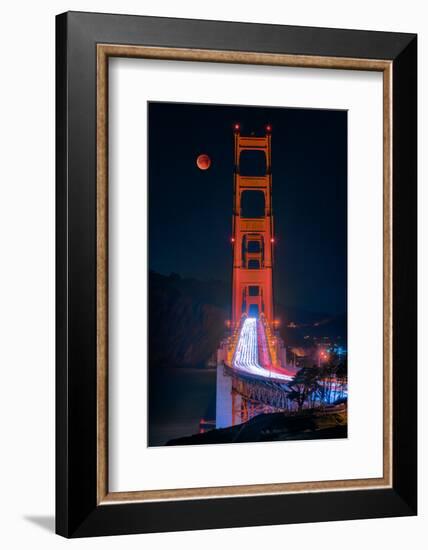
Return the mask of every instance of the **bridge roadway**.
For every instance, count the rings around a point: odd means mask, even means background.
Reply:
[[[238,340],[233,361],[233,368],[239,371],[266,379],[274,379],[278,381],[288,381],[293,377],[287,374],[278,372],[278,369],[270,369],[266,368],[260,364],[258,354],[258,345],[257,324],[260,322],[255,318],[248,317],[244,320]]]

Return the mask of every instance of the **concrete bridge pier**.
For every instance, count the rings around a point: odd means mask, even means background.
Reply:
[[[232,377],[225,374],[224,369],[224,364],[218,361],[217,366],[216,400],[216,428],[222,428],[229,427],[233,424],[232,411]]]

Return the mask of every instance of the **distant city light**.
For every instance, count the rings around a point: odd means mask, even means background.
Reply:
[[[323,363],[329,360],[329,354],[327,353],[325,348],[323,349],[319,349],[318,352],[318,367],[322,366],[321,365],[321,363]]]

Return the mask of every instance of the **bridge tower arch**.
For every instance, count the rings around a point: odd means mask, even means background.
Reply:
[[[238,325],[243,314],[248,314],[255,311],[263,314],[267,322],[272,326],[274,319],[272,278],[274,235],[272,207],[271,141],[271,129],[270,125],[265,126],[265,134],[260,137],[241,135],[239,123],[234,125],[234,192],[232,234],[233,257],[232,306],[232,323],[234,327]],[[243,209],[243,199],[245,195],[251,193],[263,194],[264,206],[262,213],[256,216],[248,216]],[[264,166],[262,174],[250,175],[241,171],[242,159],[242,152],[248,157],[255,154],[264,156]]]

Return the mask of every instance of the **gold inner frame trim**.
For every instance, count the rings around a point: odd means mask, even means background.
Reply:
[[[348,58],[194,49],[98,44],[97,49],[97,366],[97,503],[104,506],[111,503],[216,498],[292,493],[385,488],[392,486],[392,270],[392,75],[393,65],[392,61]],[[109,57],[125,57],[170,60],[283,66],[291,67],[373,71],[383,72],[383,477],[377,478],[247,485],[233,486],[118,492],[109,492],[108,485],[108,61]]]

